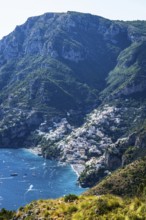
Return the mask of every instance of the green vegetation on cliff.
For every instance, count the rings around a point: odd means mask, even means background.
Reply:
[[[131,163],[128,165],[114,172],[110,175],[104,179],[96,186],[91,189],[84,194],[97,195],[107,194],[109,193],[121,196],[140,196],[146,188],[146,157],[145,157]]]
[[[144,42],[136,43],[132,44],[131,46],[122,51],[118,58],[118,62],[115,68],[110,72],[108,77],[107,80],[107,86],[105,90],[102,93],[103,96],[109,96],[109,94],[116,97],[120,97],[120,95],[123,95],[128,96],[135,93],[141,93],[141,96],[146,97],[145,94],[146,88],[145,84],[146,80],[146,63],[145,59],[146,55],[146,41],[142,41]]]

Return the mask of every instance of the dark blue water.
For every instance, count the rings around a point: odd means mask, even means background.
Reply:
[[[48,160],[33,154],[24,149],[0,149],[0,209],[5,208],[11,210],[15,210],[21,206],[25,205],[33,200],[40,199],[57,198],[65,195],[70,193],[79,194],[85,190],[81,188],[76,184],[77,177],[69,165],[63,166],[59,166],[57,162]],[[15,173],[19,174],[16,176],[10,176]]]

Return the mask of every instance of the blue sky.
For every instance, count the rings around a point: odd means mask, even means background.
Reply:
[[[102,16],[107,18],[117,20],[115,19],[124,20],[146,20],[146,0],[22,0],[0,0],[0,38],[1,38],[11,32],[15,27],[17,25],[24,23],[28,17],[42,14],[46,12],[57,12],[76,11],[85,12],[94,14]]]

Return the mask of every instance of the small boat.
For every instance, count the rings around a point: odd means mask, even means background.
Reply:
[[[18,176],[18,173],[12,173],[9,175],[14,176]]]

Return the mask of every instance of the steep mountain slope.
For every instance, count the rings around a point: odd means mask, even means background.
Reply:
[[[90,191],[85,192],[86,195],[97,195],[108,194],[112,194],[120,196],[130,196],[128,197],[140,196],[144,192],[146,185],[146,157],[143,158],[138,160],[137,160],[121,169],[118,169],[118,170],[114,172],[103,180],[96,186],[89,190]]]
[[[67,14],[46,14],[42,16],[28,19],[28,20],[24,25],[17,27],[13,33],[3,39],[0,43],[1,65],[1,97],[2,101],[5,100],[4,104],[5,106],[34,108],[40,109],[40,105],[53,107],[61,112],[73,108],[77,108],[80,103],[80,107],[92,103],[105,84],[105,78],[110,70],[115,66],[118,53],[130,44],[130,40],[126,29],[108,20],[94,16],[75,13],[69,13]],[[11,94],[8,98],[8,94],[11,90]],[[64,103],[60,105],[59,100]],[[106,60],[106,65],[103,64]]]
[[[88,14],[83,14],[72,12],[65,14],[50,13],[37,17],[29,18],[25,24],[17,27],[11,34],[3,38],[0,42],[0,92],[1,114],[1,128],[0,137],[2,146],[25,146],[24,142],[28,140],[31,132],[39,126],[41,122],[48,121],[56,116],[62,117],[66,117],[69,110],[69,120],[75,124],[79,124],[82,119],[80,115],[84,114],[92,108],[93,104],[98,105],[99,101],[98,94],[105,86],[105,80],[109,71],[113,69],[116,64],[116,59],[119,53],[131,43],[130,34],[126,27],[106,19]]]
[[[142,42],[135,43],[130,46],[123,51],[121,53],[118,58],[118,62],[115,68],[110,72],[108,77],[107,80],[108,85],[106,89],[102,92],[106,98],[109,94],[112,96],[130,95],[135,93],[142,92],[143,95],[145,95],[146,89],[146,59],[145,61],[146,55],[146,41],[142,41]]]
[[[118,21],[113,21],[100,17],[87,14],[72,12],[66,13],[49,13],[28,19],[25,24],[19,26],[11,33],[0,41],[0,147],[37,147],[41,148],[43,156],[47,158],[54,158],[72,164],[80,176],[79,181],[82,186],[92,186],[101,179],[112,171],[126,164],[130,163],[139,157],[146,154],[146,147],[145,143],[146,133],[146,64],[145,60],[146,56],[146,42],[145,21],[126,22]]]

